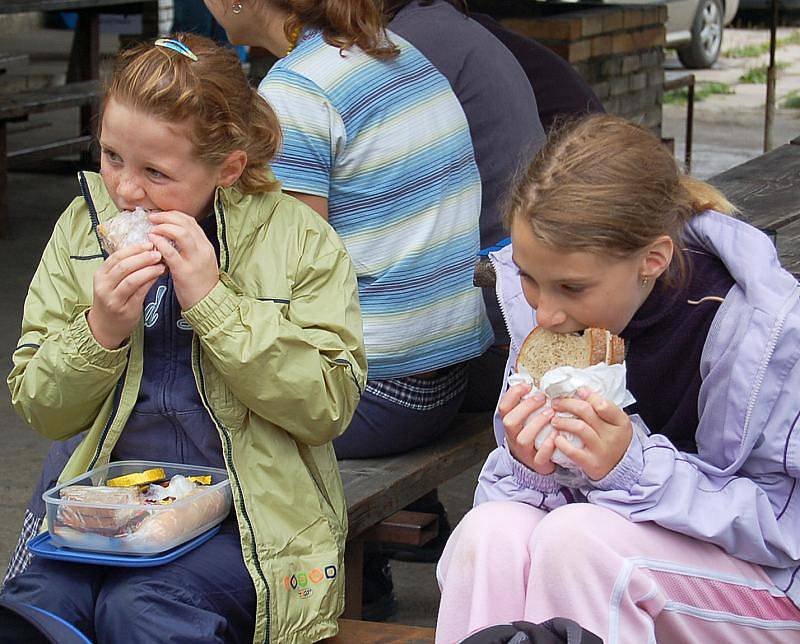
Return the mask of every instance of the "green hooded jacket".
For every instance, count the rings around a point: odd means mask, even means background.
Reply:
[[[367,371],[355,275],[347,252],[332,228],[310,208],[279,191],[247,196],[233,188],[217,189],[214,206],[220,247],[220,283],[202,300],[182,314],[194,330],[192,365],[200,397],[218,430],[231,483],[244,560],[256,589],[258,602],[254,642],[274,643],[311,642],[334,635],[344,602],[343,555],[346,536],[346,504],[331,440],[345,430],[360,398]],[[14,407],[32,427],[50,439],[62,440],[88,429],[88,433],[59,477],[63,481],[106,463],[136,401],[143,369],[143,327],[141,321],[125,345],[110,351],[96,343],[85,318],[93,297],[93,275],[104,260],[96,227],[117,212],[98,174],[80,173],[82,197],[76,198],[58,221],[35,274],[26,298],[21,339],[13,355],[13,369],[8,379]]]

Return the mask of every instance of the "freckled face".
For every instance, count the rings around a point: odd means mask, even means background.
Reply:
[[[648,294],[640,285],[641,258],[637,256],[623,259],[611,258],[588,252],[569,252],[545,245],[535,237],[529,223],[516,218],[512,225],[513,259],[520,271],[521,284],[526,300],[536,311],[536,321],[539,326],[557,332],[575,332],[591,327],[605,328],[617,335],[625,328]]]
[[[129,107],[111,98],[104,109],[100,139],[101,149],[101,175],[113,201],[119,210],[132,210],[136,207],[159,211],[174,210],[185,213],[199,220],[209,213],[215,189],[219,181],[220,170],[197,159],[189,134],[189,123],[170,123]]]

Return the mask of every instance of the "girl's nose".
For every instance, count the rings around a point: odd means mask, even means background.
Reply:
[[[124,201],[126,205],[134,207],[142,201],[145,195],[144,191],[139,181],[134,176],[129,173],[123,173],[117,186],[117,192],[119,197]]]
[[[566,322],[567,317],[565,313],[551,301],[540,296],[539,300],[536,307],[536,321],[537,325],[550,330],[554,329]]]

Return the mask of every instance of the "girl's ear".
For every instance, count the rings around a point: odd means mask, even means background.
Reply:
[[[640,272],[640,278],[646,278],[653,282],[665,272],[669,267],[673,257],[674,249],[674,244],[672,238],[667,235],[663,235],[650,244],[645,250],[641,261]]]
[[[228,155],[220,168],[217,184],[221,186],[226,187],[232,186],[241,176],[247,164],[247,153],[243,150],[235,150]]]

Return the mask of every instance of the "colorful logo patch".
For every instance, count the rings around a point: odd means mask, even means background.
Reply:
[[[336,565],[330,565],[323,568],[315,568],[310,571],[297,573],[290,576],[285,576],[283,581],[286,589],[291,592],[297,592],[298,596],[302,598],[308,598],[313,592],[313,586],[336,578],[338,573]]]

